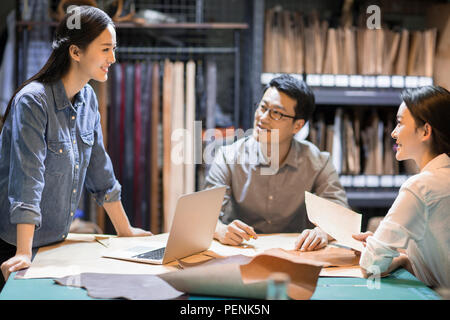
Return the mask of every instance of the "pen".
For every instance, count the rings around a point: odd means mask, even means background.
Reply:
[[[108,245],[102,241],[105,241],[109,243],[109,238],[107,237],[95,237],[95,241],[99,243],[105,247],[108,248]]]

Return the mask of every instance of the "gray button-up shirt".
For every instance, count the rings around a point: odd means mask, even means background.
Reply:
[[[33,240],[33,248],[65,239],[79,202],[83,185],[93,194],[99,205],[106,201],[115,201],[120,199],[121,187],[114,175],[111,161],[104,148],[97,99],[91,85],[86,85],[75,97],[73,106],[68,99],[62,81],[51,84],[33,82],[27,85],[15,96],[11,110],[4,125],[0,138],[0,238],[9,243],[16,245],[16,224],[34,224],[36,228]]]
[[[308,191],[322,197],[348,207],[346,195],[328,152],[322,152],[314,145],[307,141],[292,140],[291,147],[285,160],[279,167],[278,171],[274,175],[260,174],[263,168],[268,168],[267,161],[262,154],[259,143],[251,136],[247,136],[230,145],[219,148],[206,178],[205,188],[222,185],[228,186],[222,208],[221,221],[226,224],[231,223],[234,219],[238,219],[252,226],[258,233],[300,232],[306,229],[315,227],[307,218],[304,192]]]

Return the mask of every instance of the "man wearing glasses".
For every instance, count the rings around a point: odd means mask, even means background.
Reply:
[[[315,105],[313,93],[305,83],[289,75],[282,75],[273,79],[265,89],[263,96],[256,109],[252,135],[240,139],[230,145],[219,148],[206,178],[206,188],[222,185],[226,185],[227,189],[222,208],[222,212],[215,231],[214,237],[224,244],[237,245],[246,240],[257,237],[257,233],[301,233],[295,244],[295,248],[304,251],[316,250],[326,246],[331,237],[308,220],[305,205],[304,192],[308,191],[322,197],[348,207],[345,193],[333,164],[329,153],[321,151],[309,141],[297,141],[294,136],[303,127],[314,111]],[[278,164],[274,170],[267,170],[274,167],[273,162]]]

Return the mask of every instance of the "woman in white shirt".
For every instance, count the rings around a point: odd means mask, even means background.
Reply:
[[[399,107],[397,115],[397,125],[391,134],[392,138],[396,140],[396,160],[414,159],[421,172],[409,178],[401,187],[397,198],[374,234],[367,232],[353,236],[356,240],[365,241],[365,248],[361,254],[360,265],[366,276],[390,272],[399,267],[404,267],[416,276],[419,280],[432,287],[450,287],[450,130],[450,92],[439,86],[429,86],[406,90],[402,94],[403,103]],[[406,249],[406,253],[398,253],[399,249]]]

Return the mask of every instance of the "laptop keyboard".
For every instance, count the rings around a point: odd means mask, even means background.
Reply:
[[[149,251],[138,255],[133,256],[133,258],[151,259],[154,260],[160,260],[163,258],[165,250],[165,247],[158,249]]]

